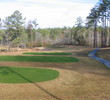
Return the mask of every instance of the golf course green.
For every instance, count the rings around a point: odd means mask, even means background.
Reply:
[[[38,68],[23,67],[9,67],[1,66],[0,69],[0,83],[27,83],[42,82],[52,80],[58,77],[59,76],[59,72],[55,70],[50,69]]]

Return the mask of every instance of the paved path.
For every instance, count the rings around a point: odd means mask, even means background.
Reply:
[[[95,55],[97,51],[101,50],[98,48],[94,50],[88,54],[89,57],[95,59],[99,61],[105,65],[109,68],[110,68],[110,61],[108,60],[103,59],[98,57]]]

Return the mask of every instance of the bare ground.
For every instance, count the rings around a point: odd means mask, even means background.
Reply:
[[[87,54],[94,48],[80,47],[74,47],[68,48],[58,48],[54,50],[59,52],[64,51],[62,52],[66,51],[73,52],[73,56],[79,58],[80,62],[74,63],[52,63],[24,62],[0,62],[0,66],[9,66],[28,67],[34,67],[51,68],[59,71],[60,72],[60,76],[57,79],[45,82],[34,83],[18,84],[10,84],[4,83],[6,84],[0,83],[0,100],[109,100],[110,96],[110,69],[106,68],[104,65],[93,59],[87,57]],[[17,55],[20,55],[21,53],[20,51]],[[17,54],[15,52],[14,54],[15,56]],[[12,54],[13,56],[13,53],[11,53]]]

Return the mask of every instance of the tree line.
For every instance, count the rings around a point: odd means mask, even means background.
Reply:
[[[81,17],[79,17],[77,18],[74,26],[73,27],[53,28],[37,28],[38,24],[36,19],[31,20],[26,23],[26,18],[24,18],[22,17],[22,13],[19,12],[21,11],[16,10],[13,14],[7,17],[3,20],[0,19],[0,45],[4,45],[12,47],[25,47],[32,48],[38,46],[45,46],[64,45],[82,45],[98,47],[103,47],[110,46],[110,6],[110,0],[100,0],[91,10],[90,14],[87,17],[86,21],[83,21]]]
[[[17,9],[13,14],[7,17],[3,20],[0,20],[0,45],[4,45],[12,47],[27,47],[32,48],[38,46],[44,46],[59,45],[64,44],[81,45],[89,45],[89,41],[86,37],[88,36],[88,32],[84,26],[82,25],[83,23],[83,21],[81,17],[78,17],[76,21],[76,26],[72,27],[73,28],[68,27],[58,28],[46,28],[40,29],[42,28],[37,28],[37,26],[38,24],[36,19],[28,21],[28,23],[26,23],[26,18],[22,18],[22,13],[20,13]]]
[[[5,20],[1,20],[0,18],[0,29],[1,27],[0,32],[0,45],[3,45],[15,47],[31,47],[35,37],[36,29],[36,28],[38,24],[37,25],[37,21],[36,19],[28,21],[27,25],[26,22],[26,18],[24,18],[22,17],[22,13],[20,13],[17,9],[14,13],[13,11],[13,14],[5,18]]]
[[[93,32],[94,30],[93,37],[94,40],[93,41],[93,46],[96,47],[99,45],[102,47],[110,46],[110,0],[101,0],[92,8],[90,13],[88,17],[87,15],[87,25],[88,27],[92,27],[94,28]]]

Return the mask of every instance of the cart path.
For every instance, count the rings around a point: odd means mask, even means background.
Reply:
[[[99,61],[105,65],[109,68],[110,68],[110,61],[108,60],[103,59],[96,56],[96,52],[100,50],[99,48],[94,49],[96,50],[91,51],[88,55],[89,57],[95,59]]]

